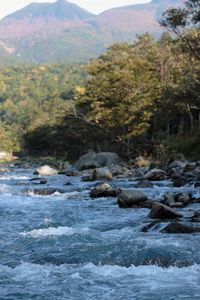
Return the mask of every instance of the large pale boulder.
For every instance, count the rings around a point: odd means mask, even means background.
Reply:
[[[112,173],[106,168],[98,168],[94,170],[92,176],[93,180],[97,180],[102,179],[111,180],[112,178]]]
[[[58,173],[59,172],[55,169],[54,169],[47,165],[40,167],[35,170],[34,175],[44,176],[48,176],[57,175]]]
[[[83,171],[81,170],[93,169],[103,167],[110,167],[113,165],[118,164],[120,163],[120,159],[118,155],[116,153],[108,152],[104,152],[96,153],[91,151],[86,154],[80,157],[78,161],[73,165],[74,170]]]
[[[135,190],[136,189],[132,190],[125,190],[120,193],[117,201],[119,206],[123,208],[133,207],[134,206],[141,205],[141,203],[146,201],[148,200],[146,195],[141,191],[139,190]]]

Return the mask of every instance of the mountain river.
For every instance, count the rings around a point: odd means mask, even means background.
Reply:
[[[182,299],[187,300],[200,299],[200,234],[163,234],[158,231],[163,227],[163,223],[145,233],[141,232],[141,228],[149,223],[148,209],[120,209],[117,204],[116,198],[98,198],[94,200],[89,197],[90,187],[97,183],[87,182],[81,182],[80,177],[69,177],[62,175],[48,177],[48,183],[44,186],[64,188],[65,193],[61,194],[57,192],[49,196],[34,195],[31,189],[43,187],[34,185],[30,180],[33,176],[33,170],[11,167],[6,171],[0,174],[0,300],[67,300],[177,300]],[[170,181],[154,182],[154,189],[142,189],[146,194],[156,199],[168,191],[191,191],[195,196],[200,197],[200,189],[195,189],[191,186],[179,189],[172,188]],[[123,179],[114,179],[111,185],[123,188],[131,188],[134,182]],[[198,203],[180,210],[189,216],[192,210],[198,209]],[[23,192],[28,189],[28,193]]]

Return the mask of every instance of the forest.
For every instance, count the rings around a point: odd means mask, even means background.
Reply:
[[[23,66],[2,68],[0,74],[0,108],[1,120],[0,124],[1,150],[23,152],[28,155],[49,155],[65,157],[71,160],[91,149],[97,151],[114,150],[128,157],[134,157],[140,154],[161,158],[173,151],[180,151],[192,158],[198,157],[200,149],[199,141],[200,131],[200,2],[196,0],[188,0],[184,8],[167,10],[163,16],[162,25],[166,30],[158,40],[148,33],[138,37],[132,44],[120,43],[112,45],[107,51],[98,58],[93,60],[88,64]]]

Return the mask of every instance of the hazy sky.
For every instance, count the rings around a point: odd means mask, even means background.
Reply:
[[[146,3],[151,1],[149,0],[71,0],[69,1],[75,3],[91,12],[95,13],[99,13],[109,8],[120,6],[122,6],[139,3]],[[0,0],[0,18],[4,17],[4,16],[17,10],[22,8],[30,3],[35,2],[55,2],[55,0],[4,0]]]

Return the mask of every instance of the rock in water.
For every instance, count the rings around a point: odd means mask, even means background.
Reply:
[[[178,223],[174,222],[176,223],[172,223],[168,225],[159,232],[164,233],[180,233],[184,234],[191,233],[195,233],[200,232],[200,228],[197,228],[181,224],[182,223]]]
[[[163,180],[167,178],[166,172],[160,169],[157,169],[155,168],[149,171],[149,172],[145,174],[144,179],[146,179],[152,181]]]
[[[117,200],[119,207],[124,208],[126,208],[141,204],[143,202],[147,201],[148,199],[146,195],[141,191],[137,190],[123,190],[118,197],[118,200]]]
[[[33,193],[35,195],[48,196],[53,194],[57,192],[60,193],[65,193],[65,191],[61,189],[57,188],[40,188],[36,189],[32,189],[34,190],[29,189],[24,191],[26,193]]]
[[[181,214],[175,210],[165,205],[160,203],[156,203],[152,208],[150,212],[149,217],[152,219],[171,219],[178,218],[182,217],[182,214]]]
[[[44,176],[48,176],[57,175],[58,173],[58,171],[54,169],[47,165],[37,168],[35,172],[34,171],[34,175]]]
[[[46,178],[42,178],[38,177],[40,178],[34,178],[30,179],[30,182],[33,184],[37,185],[38,183],[38,185],[42,184],[46,184],[47,183],[47,179]]]
[[[113,165],[117,164],[120,162],[120,158],[119,157],[116,153],[108,152],[104,152],[96,153],[91,151],[86,154],[80,157],[73,167],[74,170],[83,171],[81,170],[93,169],[103,167],[109,167]]]
[[[112,188],[108,183],[102,183],[104,184],[100,184],[96,186],[90,191],[90,195],[92,198],[105,197],[117,197],[121,191],[121,190],[116,188]]]
[[[137,183],[135,187],[138,188],[153,188],[153,183],[148,180],[143,179],[141,180]]]
[[[93,180],[97,180],[102,179],[110,180],[112,179],[112,175],[110,171],[106,168],[98,168],[94,170],[92,176]]]

